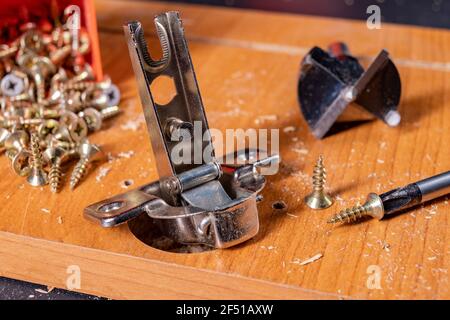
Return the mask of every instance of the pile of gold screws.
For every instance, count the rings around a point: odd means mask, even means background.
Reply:
[[[98,146],[89,142],[87,138],[87,134],[101,129],[103,120],[119,114],[120,92],[107,76],[102,81],[96,81],[91,65],[83,60],[90,49],[90,41],[86,32],[77,34],[63,26],[57,26],[48,32],[44,32],[33,23],[27,23],[22,29],[21,36],[7,44],[0,44],[0,149],[4,150],[11,163],[14,173],[26,177],[27,182],[33,186],[41,186],[49,184],[52,192],[57,192],[61,189],[62,179],[62,164],[68,160],[77,158],[78,162],[71,173],[70,188],[74,189],[86,174],[90,162],[100,155],[100,150]]]

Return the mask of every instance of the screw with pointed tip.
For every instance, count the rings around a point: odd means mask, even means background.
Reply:
[[[34,79],[36,86],[36,97],[38,102],[43,102],[44,98],[45,100],[46,88],[45,79],[49,73],[55,73],[56,69],[54,65],[49,58],[45,57],[40,57],[36,59],[30,71]]]
[[[379,220],[384,217],[384,212],[383,203],[381,199],[378,195],[374,193],[370,193],[367,198],[366,202],[362,205],[358,205],[341,211],[337,214],[329,219],[327,223],[332,223],[345,222],[349,223],[356,220],[360,219],[365,216],[370,216]]]
[[[99,155],[101,151],[98,145],[92,144],[85,140],[79,145],[78,150],[80,157],[80,159],[76,165],[72,173],[70,180],[70,188],[73,190],[76,186],[86,174],[88,164],[95,159]]]
[[[17,62],[24,67],[33,79],[36,86],[36,94],[37,102],[42,103],[45,98],[46,85],[45,80],[48,75],[56,73],[56,68],[49,58],[42,56],[30,55],[26,54],[24,58]]]
[[[31,135],[31,141],[30,145],[31,153],[31,171],[27,178],[28,183],[33,186],[42,186],[48,183],[47,174],[43,169],[42,157],[42,153],[40,149],[40,142],[37,134],[33,133]]]
[[[324,157],[320,156],[316,165],[313,172],[313,192],[306,197],[305,201],[308,206],[313,209],[324,209],[330,207],[333,203],[332,199],[324,190],[326,179],[326,171],[323,162],[323,158]]]
[[[60,190],[62,173],[61,170],[61,165],[63,161],[68,155],[68,151],[63,148],[58,146],[49,145],[43,154],[44,158],[50,165],[50,170],[48,175],[51,192],[56,193]]]

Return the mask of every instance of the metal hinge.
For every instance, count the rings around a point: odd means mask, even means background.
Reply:
[[[93,204],[85,209],[85,217],[100,223],[104,227],[111,227],[128,221],[144,213],[156,221],[163,234],[180,243],[187,244],[202,244],[218,248],[226,248],[247,240],[256,235],[259,228],[257,207],[258,193],[264,186],[265,179],[258,169],[279,161],[278,155],[269,156],[257,150],[240,150],[234,155],[237,160],[232,164],[219,164],[215,158],[213,145],[198,86],[187,46],[181,21],[177,12],[169,12],[156,16],[155,23],[162,49],[162,58],[157,61],[153,60],[148,52],[141,24],[137,22],[129,22],[124,27],[133,67],[137,80],[142,104],[160,179],[142,187]],[[167,105],[160,105],[154,102],[150,87],[153,81],[160,76],[168,76],[173,80],[176,90],[174,98]],[[192,150],[199,149],[202,155],[200,162],[191,157],[189,163],[172,161],[172,150],[180,143],[189,143]],[[196,139],[192,135],[195,126],[201,128],[201,139]],[[192,139],[184,139],[187,135]]]

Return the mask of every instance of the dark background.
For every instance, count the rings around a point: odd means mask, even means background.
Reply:
[[[387,22],[443,28],[450,28],[450,0],[182,0],[177,1],[169,0],[169,2],[180,2],[212,5],[243,8],[251,8],[263,10],[305,14],[366,20],[369,15],[366,13],[367,7],[374,4],[380,6],[382,17],[382,21]]]
[[[262,10],[294,13],[365,20],[369,16],[366,12],[368,6],[375,4],[380,7],[382,16],[382,21],[386,22],[444,28],[450,28],[450,0],[328,0],[185,0],[180,2],[243,8],[250,8]],[[99,299],[96,297],[89,296],[57,289],[56,289],[47,294],[36,291],[36,289],[46,290],[46,287],[0,277],[0,299]],[[169,0],[169,2],[178,2],[174,1]]]

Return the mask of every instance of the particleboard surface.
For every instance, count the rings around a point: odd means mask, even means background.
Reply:
[[[326,224],[326,218],[344,207],[363,200],[369,191],[380,192],[450,169],[450,32],[443,30],[387,25],[380,30],[369,31],[363,22],[184,5],[144,2],[96,1],[104,70],[121,88],[123,114],[108,124],[107,129],[92,136],[92,141],[102,145],[110,160],[97,166],[75,192],[70,192],[66,183],[61,194],[51,195],[48,188],[36,189],[27,185],[22,178],[13,176],[6,158],[1,158],[0,196],[4,198],[0,211],[0,275],[65,288],[68,265],[79,265],[81,270],[81,292],[117,298],[386,298],[424,298],[428,299],[449,298],[450,233],[448,200],[444,199],[387,220],[335,227]],[[154,50],[158,45],[154,37],[153,15],[166,10],[180,10],[186,31],[210,126],[223,130],[227,128],[280,128],[282,167],[278,176],[269,177],[263,201],[259,206],[261,227],[258,235],[243,245],[227,250],[188,254],[167,253],[144,245],[130,233],[127,226],[106,230],[82,218],[84,206],[124,191],[121,181],[133,179],[133,188],[158,178],[121,26],[126,20],[138,19],[144,23],[150,45]],[[299,64],[305,52],[313,45],[324,47],[334,40],[345,40],[354,54],[370,59],[382,48],[388,48],[400,71],[403,85],[401,108],[402,122],[398,128],[389,128],[379,121],[370,121],[317,142],[308,131],[297,104],[296,89]],[[306,209],[302,200],[309,190],[313,165],[319,154],[324,154],[330,188],[337,200],[330,209],[318,212]],[[382,289],[369,289],[367,269],[373,265],[380,267]],[[286,212],[273,211],[271,204],[281,199],[289,206]],[[160,92],[163,99],[170,92],[163,87]],[[301,264],[311,257],[310,264]]]

